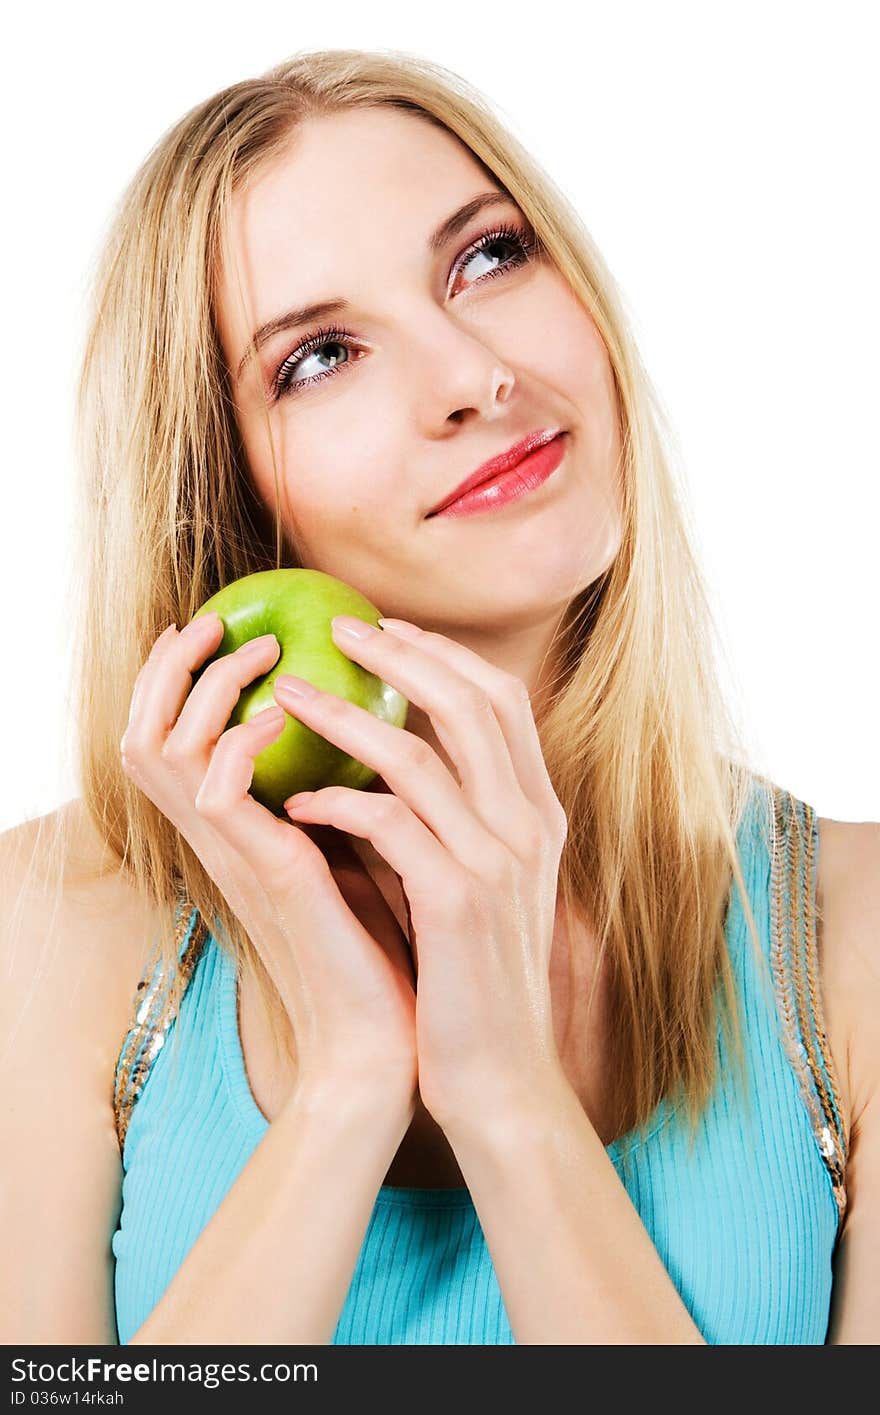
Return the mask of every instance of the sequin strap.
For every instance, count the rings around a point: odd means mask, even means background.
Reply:
[[[771,955],[775,991],[781,1017],[786,1051],[793,1066],[821,1156],[829,1172],[838,1209],[838,1233],[842,1225],[847,1201],[845,1182],[848,1141],[834,1066],[825,1031],[821,997],[816,921],[816,863],[818,851],[818,820],[812,808],[774,784],[772,794],[771,917],[772,922]]]
[[[114,1115],[120,1154],[124,1152],[125,1139],[132,1111],[145,1083],[151,1067],[164,1042],[201,953],[208,931],[196,909],[181,897],[175,910],[175,941],[178,963],[177,971],[170,979],[162,968],[161,949],[157,946],[137,987],[132,1006],[132,1021],[124,1039],[117,1064],[114,1085]]]

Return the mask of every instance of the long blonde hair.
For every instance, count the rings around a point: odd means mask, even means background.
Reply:
[[[255,948],[186,841],[123,772],[119,753],[135,676],[157,635],[171,621],[181,627],[213,592],[244,574],[297,562],[280,528],[255,496],[244,457],[214,318],[215,281],[232,195],[265,161],[280,153],[301,119],[386,103],[455,134],[518,204],[553,263],[589,312],[607,347],[621,408],[623,517],[621,546],[608,571],[571,603],[557,630],[558,668],[538,727],[549,776],[570,822],[558,880],[566,917],[598,920],[600,953],[610,979],[606,1092],[618,1134],[644,1126],[662,1100],[675,1094],[695,1127],[716,1078],[718,1018],[739,1067],[744,1060],[734,979],[725,944],[725,916],[735,878],[756,954],[762,949],[738,858],[736,834],[755,779],[716,677],[712,618],[672,469],[673,437],[639,357],[615,280],[569,202],[475,91],[457,75],[418,56],[392,51],[333,50],[298,54],[259,77],[234,84],[197,105],[159,139],[124,192],[99,258],[78,394],[80,545],[75,667],[78,765],[84,805],[114,864],[159,911],[163,960],[175,967],[174,910],[182,894],[206,921],[218,920],[237,961],[261,976]],[[567,1025],[576,1024],[583,999],[573,994]]]

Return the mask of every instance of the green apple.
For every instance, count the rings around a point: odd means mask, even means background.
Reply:
[[[202,605],[193,618],[216,612],[223,622],[224,635],[217,649],[194,676],[194,683],[214,660],[234,651],[249,640],[272,632],[278,640],[281,654],[269,672],[249,683],[241,692],[227,728],[249,720],[266,707],[274,705],[273,684],[277,675],[291,673],[308,681],[320,689],[346,699],[394,726],[405,726],[409,702],[399,691],[346,656],[332,640],[331,618],[343,613],[376,625],[380,614],[374,605],[350,585],[329,574],[309,569],[284,568],[250,574],[225,586]],[[289,716],[278,737],[257,755],[250,793],[275,814],[286,817],[282,803],[295,792],[337,785],[363,789],[375,779],[378,772],[357,760],[294,717]]]

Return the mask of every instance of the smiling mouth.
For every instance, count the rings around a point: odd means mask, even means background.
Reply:
[[[440,514],[449,506],[490,482],[495,482],[504,474],[518,468],[540,449],[564,435],[565,430],[557,427],[545,429],[531,433],[503,452],[490,459],[479,469],[463,481],[456,490],[436,505],[427,513],[426,518]]]
[[[425,519],[454,519],[487,513],[521,499],[544,484],[554,473],[563,459],[566,448],[566,434],[563,430],[548,441],[538,444],[531,453],[511,466],[472,486],[437,510],[431,512]]]

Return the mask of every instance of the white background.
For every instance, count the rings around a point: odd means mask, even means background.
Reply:
[[[7,607],[0,717],[0,830],[80,794],[71,763],[68,701],[72,403],[89,269],[114,202],[152,144],[183,112],[215,90],[303,50],[331,47],[406,49],[448,65],[477,86],[573,201],[620,283],[642,352],[677,433],[703,566],[726,652],[725,680],[759,767],[825,816],[880,820],[878,749],[878,392],[880,388],[877,181],[878,88],[875,7],[869,3],[637,3],[627,0],[482,6],[457,0],[430,7],[336,0],[329,6],[151,0],[146,7],[89,3],[17,9],[16,32],[6,31],[2,100],[5,220],[0,227],[5,314],[2,359],[4,469],[0,593]]]

